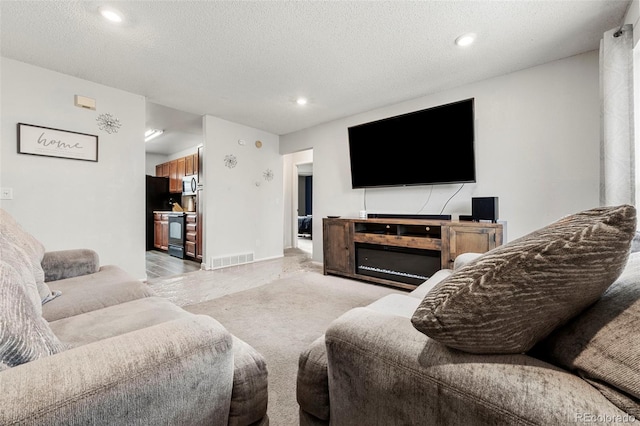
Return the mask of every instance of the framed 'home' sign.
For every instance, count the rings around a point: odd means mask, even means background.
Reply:
[[[45,127],[22,123],[18,123],[17,127],[18,143],[18,153],[71,159],[98,162],[98,136],[94,135]]]

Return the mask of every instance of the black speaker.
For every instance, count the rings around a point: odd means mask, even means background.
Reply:
[[[459,215],[459,221],[472,221],[474,220],[472,215]]]
[[[472,216],[474,220],[490,220],[495,223],[498,219],[499,213],[498,197],[472,197]]]

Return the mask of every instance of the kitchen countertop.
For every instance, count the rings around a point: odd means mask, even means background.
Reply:
[[[164,214],[177,213],[192,214],[196,214],[196,212],[194,211],[189,211],[177,212],[170,210],[164,210],[160,211],[153,211],[153,213]]]

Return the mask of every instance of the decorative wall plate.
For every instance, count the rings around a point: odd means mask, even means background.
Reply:
[[[104,113],[99,115],[96,119],[98,123],[98,129],[105,131],[110,134],[113,133],[117,133],[121,125],[120,121],[109,113]]]
[[[226,155],[224,159],[225,166],[229,168],[234,168],[237,164],[237,158],[232,154],[228,155]]]

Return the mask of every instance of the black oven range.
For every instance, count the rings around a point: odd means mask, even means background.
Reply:
[[[184,252],[185,240],[185,212],[171,212],[168,216],[168,251],[169,255],[183,259],[185,256]]]

